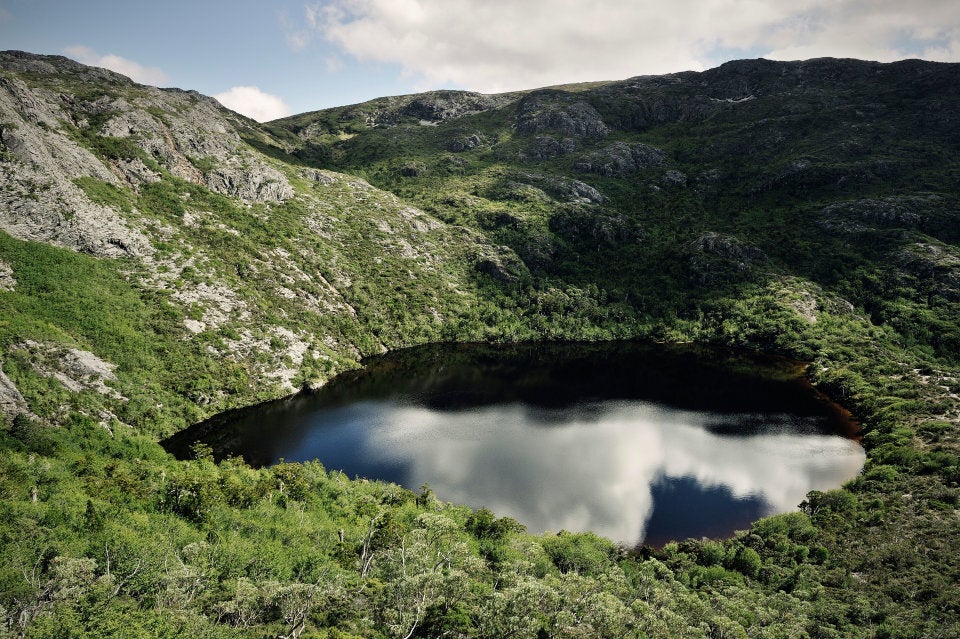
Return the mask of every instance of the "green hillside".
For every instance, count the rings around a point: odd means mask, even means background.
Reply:
[[[827,59],[802,62],[737,61],[712,70],[493,95],[446,91],[390,98],[257,124],[194,92],[155,89],[63,58],[0,52],[0,510],[0,637],[960,637],[960,208],[960,66],[913,61],[885,64]],[[193,461],[175,461],[157,443],[161,438],[217,413],[321,384],[371,353],[439,341],[602,340],[618,338],[714,343],[785,354],[810,362],[809,378],[860,418],[869,461],[860,477],[841,489],[809,495],[797,512],[764,519],[729,540],[679,540],[660,549],[624,549],[591,533],[531,536],[517,522],[382,483],[350,479],[317,463],[254,470],[237,458],[216,463],[202,447]]]

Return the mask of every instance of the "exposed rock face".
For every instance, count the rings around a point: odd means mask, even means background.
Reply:
[[[0,368],[0,413],[9,417],[13,417],[19,414],[28,413],[29,409],[25,399],[13,383]]]
[[[280,126],[289,128],[301,139],[306,140],[341,130],[335,124],[331,130],[329,122],[334,121],[344,125],[360,124],[370,127],[392,127],[407,123],[434,124],[501,107],[514,102],[517,98],[516,94],[487,95],[464,91],[434,91],[427,93],[386,97],[359,104],[325,110],[326,114],[335,113],[334,117],[323,122],[314,120],[316,112],[303,114],[275,121]]]
[[[474,133],[469,135],[456,137],[449,141],[446,146],[447,150],[457,153],[473,149],[479,147],[485,143],[485,137],[480,133]]]
[[[89,200],[73,180],[82,177],[89,177],[115,185],[122,183],[96,156],[59,131],[62,122],[71,120],[71,116],[55,106],[59,103],[54,94],[42,89],[32,90],[18,79],[3,77],[0,81],[0,155],[5,160],[0,163],[0,228],[20,239],[49,242],[77,250],[108,257],[149,254],[153,250],[146,237],[122,219],[117,211]]]
[[[93,69],[59,57],[40,57],[8,52],[0,55],[0,66],[43,76],[66,74],[95,83],[96,91],[77,94],[46,89],[42,81],[33,86],[12,75],[0,78],[0,228],[20,239],[48,242],[103,257],[146,256],[153,253],[153,247],[143,232],[114,207],[91,200],[77,183],[78,178],[89,178],[118,187],[138,188],[161,179],[158,164],[175,176],[229,196],[260,202],[282,201],[294,195],[286,176],[244,146],[236,129],[243,124],[212,99],[190,92],[142,87],[117,74],[100,69]],[[101,144],[100,158],[86,146]]]
[[[605,200],[604,196],[595,188],[578,180],[574,180],[570,182],[570,194],[574,200],[585,200],[594,204],[602,204]]]
[[[23,350],[29,353],[30,361],[37,373],[57,380],[70,391],[77,392],[89,390],[105,395],[120,397],[119,393],[106,385],[106,381],[117,381],[114,373],[115,365],[105,361],[88,351],[72,348],[65,348],[56,344],[35,342],[29,340],[21,344],[14,346],[14,350]]]
[[[907,247],[900,253],[899,260],[900,266],[913,275],[920,278],[933,280],[936,284],[938,293],[947,299],[954,301],[960,300],[960,251],[949,245],[931,242],[918,242]]]
[[[545,160],[569,154],[575,152],[578,148],[576,140],[572,138],[567,137],[560,139],[550,135],[538,135],[532,139],[528,147],[528,155],[534,159],[541,160]]]
[[[856,221],[883,227],[893,227],[916,228],[921,227],[928,219],[931,214],[942,208],[943,200],[938,196],[913,196],[909,197],[890,197],[879,199],[863,199],[836,203],[822,209],[821,214],[824,220],[840,223],[844,221]]]
[[[688,265],[691,278],[701,284],[712,284],[744,278],[756,266],[767,259],[764,253],[757,248],[746,244],[736,237],[712,232],[708,232],[701,235],[687,246]]]
[[[455,91],[435,91],[414,96],[404,105],[399,108],[398,113],[403,116],[413,117],[420,120],[434,123],[457,118],[469,114],[481,112],[503,104],[505,100],[500,96],[490,96],[473,92]],[[389,112],[384,112],[378,120],[378,124],[390,124],[391,117]]]
[[[558,176],[535,172],[518,172],[510,175],[510,179],[504,179],[487,194],[494,199],[520,201],[552,202],[556,201],[578,203],[601,204],[607,199],[597,189],[579,180],[573,180]]]
[[[427,171],[427,167],[421,162],[412,161],[410,162],[406,162],[399,170],[400,175],[404,177],[419,177],[425,175]]]
[[[663,165],[666,161],[665,153],[655,147],[640,143],[615,142],[578,160],[574,165],[574,169],[581,172],[592,173],[608,177],[625,177],[646,169]]]
[[[700,122],[731,106],[726,100],[701,93],[703,82],[698,73],[678,73],[660,76],[640,76],[620,82],[611,83],[593,92],[591,101],[604,116],[611,129],[641,131],[660,124],[679,121]],[[739,98],[745,97],[742,90],[735,94]],[[690,92],[696,86],[696,92]]]
[[[0,260],[0,290],[5,291],[13,291],[16,287],[16,280],[13,273],[13,269],[7,263]]]
[[[217,103],[196,94],[174,90],[154,90],[140,105],[130,105],[123,97],[111,104],[109,112],[118,112],[99,129],[99,135],[128,139],[160,162],[174,175],[190,182],[202,184],[221,194],[259,202],[281,201],[293,197],[293,190],[284,175],[254,155],[244,150],[239,136]],[[163,109],[165,114],[163,119],[142,108]],[[201,163],[212,167],[204,171],[195,166]],[[168,109],[175,112],[184,115],[167,115]]]
[[[529,271],[524,263],[511,250],[506,247],[489,246],[484,248],[484,252],[478,257],[475,263],[475,269],[479,272],[490,276],[497,281],[508,283],[518,282],[524,276],[529,276]]]
[[[243,165],[231,160],[230,165],[213,169],[205,175],[205,185],[211,190],[226,195],[250,201],[268,202],[285,200],[293,197],[294,191],[284,175],[277,170],[261,162]]]
[[[551,91],[539,91],[530,94],[520,102],[516,119],[516,127],[518,134],[524,136],[550,132],[558,133],[564,136],[591,138],[602,138],[608,134],[609,130],[599,112],[590,104],[582,100],[572,101],[570,94]]]
[[[668,170],[664,175],[661,180],[664,185],[668,187],[677,188],[685,187],[687,184],[687,176],[682,172],[675,170]]]
[[[645,237],[641,227],[620,214],[612,214],[597,207],[569,204],[557,208],[549,221],[549,230],[570,241],[587,241],[601,245],[612,246],[624,243],[637,242]]]

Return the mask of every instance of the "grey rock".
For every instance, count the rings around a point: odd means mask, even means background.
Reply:
[[[28,340],[23,343],[15,345],[11,349],[24,351],[29,354],[29,360],[38,374],[55,379],[72,392],[79,392],[89,390],[116,398],[122,398],[117,391],[105,384],[117,380],[113,371],[117,366],[105,361],[89,351],[73,348],[66,348],[54,343],[41,343]]]
[[[918,228],[926,222],[930,214],[936,212],[942,205],[942,199],[938,196],[909,196],[907,197],[890,197],[879,199],[862,199],[835,203],[822,209],[821,214],[824,219],[834,221],[853,220],[884,227],[895,227]]]
[[[238,134],[225,118],[223,108],[206,98],[185,92],[152,89],[139,107],[117,102],[110,111],[120,110],[101,127],[98,134],[114,137],[129,138],[149,155],[162,163],[173,175],[194,183],[202,184],[221,194],[257,202],[274,202],[289,199],[295,192],[284,175],[244,148]],[[205,173],[196,167],[190,158],[204,159],[215,167]],[[160,108],[170,113],[162,119],[144,110],[149,107]]]
[[[461,152],[474,149],[479,147],[485,143],[485,137],[479,133],[475,133],[467,136],[461,136],[454,138],[447,143],[446,148],[452,152]]]
[[[13,383],[0,368],[0,413],[12,418],[19,414],[29,414],[29,408],[25,399]]]
[[[575,204],[568,204],[557,208],[549,221],[549,227],[551,231],[569,241],[588,242],[598,245],[611,246],[627,243],[635,243],[643,240],[645,236],[642,227],[622,215],[608,212],[598,207]]]
[[[548,132],[555,132],[565,136],[589,138],[603,138],[610,132],[599,112],[590,104],[582,100],[572,101],[571,94],[560,92],[542,91],[532,93],[520,101],[516,122],[517,133],[524,136]]]
[[[560,139],[550,135],[540,135],[533,138],[527,148],[527,152],[528,156],[538,160],[545,160],[575,152],[578,148],[576,140],[572,138],[567,137]]]
[[[695,179],[697,183],[705,185],[713,185],[719,182],[723,178],[721,173],[716,167],[699,172]]]
[[[921,279],[930,280],[935,283],[938,294],[951,301],[960,301],[960,250],[954,247],[932,241],[915,243],[908,246],[900,252],[896,259],[899,266],[908,273]]]
[[[525,276],[529,276],[529,272],[526,266],[512,250],[503,246],[481,246],[484,252],[476,259],[475,268],[478,272],[483,273],[502,283],[515,283]]]
[[[86,66],[63,56],[45,56],[19,51],[0,51],[0,68],[6,69],[20,73],[57,76],[67,73],[84,81],[98,84],[135,86],[134,82],[124,75],[102,68]]]
[[[231,162],[231,165],[215,168],[205,175],[205,184],[210,190],[229,196],[257,202],[276,202],[286,200],[294,196],[294,190],[282,173],[263,162],[251,162],[245,163]]]
[[[305,170],[301,172],[302,177],[324,186],[330,185],[336,182],[335,178],[327,173],[319,170]]]
[[[685,187],[687,184],[687,176],[683,173],[677,170],[668,170],[664,175],[661,180],[664,185],[668,187],[677,188]]]
[[[13,270],[10,265],[0,259],[0,290],[5,291],[14,291],[17,283],[13,273]]]
[[[575,199],[582,199],[595,204],[602,204],[605,200],[604,196],[595,188],[583,182],[576,180],[570,181],[570,194]]]
[[[161,181],[161,175],[147,166],[141,158],[136,158],[128,160],[118,160],[111,163],[115,172],[126,184],[135,189],[145,184],[155,183]]]
[[[592,173],[608,177],[625,177],[649,168],[661,166],[666,163],[666,154],[661,150],[655,147],[641,143],[615,142],[578,160],[574,165],[574,169],[581,172]]]
[[[516,100],[515,94],[488,95],[464,91],[446,90],[425,93],[381,98],[360,104],[334,109],[337,113],[337,119],[341,121],[361,121],[366,125],[372,127],[392,127],[413,121],[423,124],[436,124],[507,105]],[[299,129],[298,134],[302,139],[309,139],[329,132],[328,128],[320,122],[308,122]]]
[[[766,261],[766,255],[756,247],[746,244],[737,237],[713,232],[708,232],[699,236],[686,247],[687,263],[691,279],[698,283],[705,285],[741,280],[749,277],[756,266]]]
[[[0,228],[17,238],[51,243],[105,257],[138,256],[152,253],[152,246],[145,236],[122,219],[118,211],[90,201],[73,180],[82,177],[89,177],[118,186],[124,185],[113,171],[87,150],[46,123],[70,119],[51,94],[42,90],[33,90],[17,78],[0,77],[0,121],[4,122],[0,135],[0,150],[8,160],[0,164]]]
[[[426,167],[422,162],[410,161],[401,166],[399,170],[400,175],[404,177],[419,177],[425,175],[427,171]]]

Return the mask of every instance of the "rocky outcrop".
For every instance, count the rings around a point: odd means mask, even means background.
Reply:
[[[26,400],[13,383],[0,368],[0,415],[6,415],[9,419],[19,414],[25,414],[29,413],[29,409]]]
[[[513,251],[503,246],[492,246],[488,245],[479,247],[482,251],[475,260],[474,267],[478,272],[490,276],[495,280],[504,283],[517,283],[523,278],[529,277],[529,270]]]
[[[513,98],[462,91],[435,91],[408,97],[408,101],[394,111],[386,108],[376,119],[377,124],[383,125],[395,123],[404,116],[426,122],[435,123],[454,119],[467,115],[482,112],[508,103]]]
[[[834,228],[842,228],[845,223],[860,223],[879,227],[922,228],[931,218],[943,209],[943,199],[935,195],[928,196],[888,197],[880,199],[863,199],[840,202],[827,206],[821,210],[820,215],[823,221],[833,223]]]
[[[47,242],[104,257],[143,257],[154,253],[152,243],[125,212],[88,196],[77,180],[90,179],[120,188],[136,189],[160,180],[163,168],[182,180],[204,185],[221,194],[256,202],[275,202],[291,198],[294,192],[286,176],[247,148],[236,129],[244,123],[213,100],[195,93],[138,86],[118,74],[82,66],[64,58],[32,56],[7,52],[0,55],[0,66],[42,76],[69,76],[74,85],[86,88],[55,92],[42,82],[33,85],[11,73],[0,78],[0,228],[19,239]]]
[[[757,248],[745,243],[737,237],[713,232],[708,232],[701,235],[687,245],[686,250],[688,271],[691,279],[702,286],[746,279],[755,268],[766,260],[764,253]]]
[[[687,186],[687,176],[680,171],[671,169],[665,172],[661,179],[663,185],[669,188],[681,188]]]
[[[546,160],[572,153],[578,150],[578,145],[575,139],[570,137],[559,138],[549,135],[538,135],[531,140],[527,148],[526,156],[538,160]]]
[[[563,202],[601,204],[607,199],[597,189],[584,182],[553,175],[536,172],[516,172],[510,174],[490,188],[486,194],[489,198],[503,201],[552,202]]]
[[[538,91],[530,94],[521,100],[517,110],[516,127],[518,135],[525,136],[553,132],[564,136],[588,138],[602,138],[608,134],[609,130],[599,112],[590,104],[582,100],[574,100],[569,93],[556,91]]]
[[[757,193],[779,190],[801,194],[814,189],[825,187],[845,187],[880,183],[884,177],[894,172],[895,164],[886,160],[879,160],[838,163],[816,157],[797,157],[775,168],[756,182],[753,191]]]
[[[13,270],[10,265],[0,259],[0,291],[11,291],[15,290],[17,282],[14,276]]]
[[[302,114],[274,121],[274,125],[289,129],[302,140],[308,141],[327,134],[349,131],[358,126],[378,128],[393,127],[403,124],[418,124],[433,125],[508,105],[517,99],[517,94],[505,94],[489,95],[472,92],[447,90],[399,96],[384,97],[358,104]]]
[[[207,173],[204,178],[205,185],[212,191],[250,201],[265,202],[273,202],[286,200],[294,196],[294,190],[281,172],[262,162],[241,162],[233,160],[226,166],[214,168]]]
[[[960,250],[948,245],[931,241],[913,243],[901,251],[898,257],[899,266],[916,278],[931,280],[936,284],[937,294],[951,301],[960,301]]]
[[[28,340],[11,348],[27,352],[30,363],[38,374],[55,379],[71,392],[91,391],[117,398],[121,398],[120,394],[105,383],[117,381],[114,372],[116,365],[105,361],[88,351],[74,348],[68,348],[52,343],[42,343]]]
[[[72,249],[109,257],[145,255],[152,252],[152,246],[142,233],[128,224],[116,210],[91,201],[73,181],[84,176],[119,186],[123,185],[113,172],[93,154],[60,131],[61,123],[71,119],[70,114],[61,109],[55,95],[44,89],[33,90],[18,78],[2,77],[0,83],[0,154],[5,161],[0,162],[0,228],[17,238],[54,243]]]
[[[245,149],[237,132],[223,114],[221,107],[205,98],[186,92],[154,89],[140,105],[132,105],[122,98],[112,103],[110,111],[116,113],[97,131],[101,136],[129,139],[151,157],[156,159],[174,175],[187,181],[204,185],[216,192],[250,201],[265,202],[283,201],[293,196],[293,190],[285,175]],[[164,111],[163,118],[145,109]]]
[[[455,137],[447,142],[446,149],[452,152],[457,153],[474,149],[479,147],[485,144],[485,136],[478,132],[467,135]]]
[[[607,177],[625,177],[649,168],[661,166],[666,163],[666,154],[661,150],[655,147],[641,143],[615,142],[576,161],[573,168],[579,172],[592,173]]]
[[[412,178],[417,177],[421,177],[427,173],[427,169],[426,165],[418,161],[407,161],[399,169],[399,174],[404,177],[408,177]]]
[[[549,220],[549,227],[551,231],[569,241],[578,242],[587,242],[598,245],[615,246],[625,243],[633,243],[643,240],[644,234],[642,227],[621,214],[607,212],[598,207],[579,204],[567,204],[557,208]]]
[[[569,182],[569,192],[570,199],[574,201],[587,202],[594,204],[602,204],[606,198],[595,188],[585,183],[578,180],[573,180]]]

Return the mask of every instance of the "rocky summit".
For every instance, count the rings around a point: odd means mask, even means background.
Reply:
[[[257,124],[197,92],[143,86],[115,73],[59,57],[0,52],[0,522],[0,636],[575,637],[947,637],[960,635],[960,134],[960,65],[908,60],[886,64],[853,60],[733,61],[711,70],[543,88],[496,95],[451,90],[392,97]],[[759,520],[727,540],[677,540],[660,548],[623,548],[590,533],[530,535],[515,521],[385,484],[347,477],[315,463],[253,469],[239,459],[215,460],[201,446],[193,460],[174,460],[157,441],[213,415],[317,387],[371,355],[422,343],[614,339],[704,343],[774,353],[806,362],[809,381],[853,412],[868,458],[862,475],[839,490],[810,493],[796,512]]]

